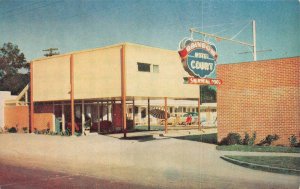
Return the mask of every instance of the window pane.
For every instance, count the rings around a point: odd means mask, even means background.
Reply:
[[[159,73],[159,65],[153,65],[153,72],[155,73]]]
[[[145,72],[150,72],[150,64],[142,63],[137,63],[138,67],[138,71]]]

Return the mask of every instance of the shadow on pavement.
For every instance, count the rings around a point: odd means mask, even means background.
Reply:
[[[182,140],[186,140],[200,142],[212,144],[217,144],[217,133],[211,133],[213,134],[208,134],[194,135],[190,135],[174,137],[170,137],[173,138]]]
[[[145,142],[157,140],[167,139],[169,138],[162,138],[158,139],[153,137],[153,135],[145,135],[141,136],[128,136],[125,138],[123,137],[119,139],[122,140],[135,140],[139,142]]]

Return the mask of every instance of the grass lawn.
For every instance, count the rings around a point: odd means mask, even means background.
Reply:
[[[262,165],[266,165],[268,166],[281,168],[294,169],[300,169],[300,157],[296,157],[278,156],[236,156],[226,155],[226,157],[230,157],[230,158],[246,162],[251,163]]]
[[[217,150],[226,151],[236,151],[253,152],[274,152],[291,153],[300,153],[300,148],[298,147],[290,147],[272,146],[256,146],[238,145],[229,145],[227,146],[225,145],[221,146],[217,146],[216,148]]]
[[[211,133],[213,134],[209,134],[195,135],[189,135],[185,136],[175,137],[173,138],[184,140],[188,140],[207,143],[213,144],[217,144],[217,133]]]
[[[290,173],[298,175],[300,175],[300,172],[293,171],[287,170],[282,170],[285,169],[291,169],[300,170],[300,157],[296,157],[276,156],[236,156],[226,155],[226,157],[227,157],[244,162],[249,163],[261,165],[266,166],[270,166],[268,167],[262,167],[254,165],[241,163],[231,162],[245,167],[246,167],[260,170],[273,172],[282,173]],[[280,169],[274,169],[274,166],[276,168],[282,168]],[[273,168],[269,168],[269,167],[273,167]]]

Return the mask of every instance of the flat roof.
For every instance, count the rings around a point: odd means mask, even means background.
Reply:
[[[139,47],[151,48],[161,50],[169,51],[173,52],[177,52],[177,51],[166,49],[155,47],[145,45],[141,44],[125,42],[124,43],[120,43],[107,46],[95,48],[82,50],[69,52],[67,53],[56,55],[54,55],[50,57],[42,57],[34,59],[28,62],[30,64],[31,62],[44,60],[51,59],[58,57],[60,57],[73,54],[77,54],[99,50],[110,48],[112,48],[124,45],[141,46]]]

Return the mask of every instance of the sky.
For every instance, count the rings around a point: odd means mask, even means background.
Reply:
[[[257,0],[246,1],[238,0],[217,0],[213,1],[199,0],[84,0],[44,0],[40,1],[20,0],[0,0],[0,44],[11,42],[17,45],[29,61],[43,56],[45,52],[41,50],[53,47],[58,48],[61,54],[81,50],[95,48],[125,42],[135,43],[172,50],[178,50],[179,42],[186,37],[190,37],[189,28],[196,28],[202,31],[246,42],[252,43],[252,20],[256,21],[257,45],[257,51],[268,50],[264,52],[258,52],[257,56],[258,60],[300,56],[300,2],[296,0],[272,0],[267,1]],[[194,34],[194,39],[208,40],[217,46],[218,56],[217,64],[244,62],[253,60],[251,53],[241,53],[251,51],[251,48],[227,41],[219,41]]]

